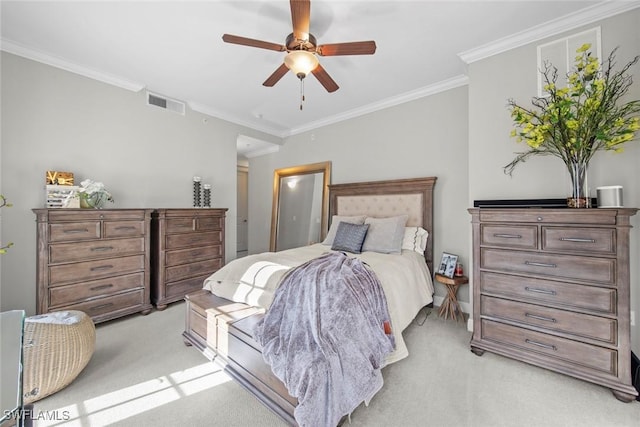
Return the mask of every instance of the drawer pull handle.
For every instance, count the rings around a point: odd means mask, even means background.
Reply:
[[[581,238],[560,238],[561,241],[575,242],[582,243],[594,243],[596,242],[595,239]]]
[[[529,313],[525,313],[525,317],[531,318],[544,321],[555,323],[557,322],[556,319],[544,316],[537,315]]]
[[[115,229],[119,231],[126,230],[134,230],[137,228],[133,226],[119,226],[115,228]]]
[[[526,288],[525,286],[525,290],[529,292],[540,293],[550,295],[556,295],[556,291],[552,290],[541,289],[537,288],[531,288],[527,286]]]
[[[528,339],[525,339],[525,341],[528,345],[529,344],[541,347],[547,349],[555,351],[557,351],[557,347],[554,345],[547,344]]]
[[[106,289],[113,287],[113,284],[104,284],[106,285],[101,285],[93,287],[90,288],[91,291],[94,291]]]
[[[521,235],[511,234],[494,233],[494,237],[504,238],[508,238],[521,239],[522,237]]]
[[[62,232],[69,234],[86,233],[90,232],[89,231],[89,230],[85,228],[83,229],[66,229]]]
[[[113,250],[114,248],[111,246],[104,246],[100,247],[96,247],[91,249],[91,251],[101,252]]]
[[[548,263],[533,262],[529,261],[525,261],[525,265],[527,265],[541,267],[556,268],[557,266],[556,264]]]
[[[113,268],[113,265],[105,265],[101,266],[92,267],[90,270],[91,271],[97,271],[108,270]]]
[[[192,220],[192,230],[195,231],[196,231],[197,227],[197,219],[195,218],[193,219]]]
[[[103,304],[91,307],[90,309],[91,311],[98,310],[109,307],[113,305],[113,303],[106,303],[104,304]]]

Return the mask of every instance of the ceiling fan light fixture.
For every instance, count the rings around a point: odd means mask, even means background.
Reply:
[[[297,50],[289,52],[285,57],[284,60],[285,65],[299,78],[303,79],[318,66],[319,62],[315,54],[304,50]]]

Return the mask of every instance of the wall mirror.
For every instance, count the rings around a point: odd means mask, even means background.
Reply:
[[[270,249],[272,251],[279,251],[320,242],[326,237],[328,221],[328,189],[330,182],[331,162],[323,162],[274,170],[273,197]]]

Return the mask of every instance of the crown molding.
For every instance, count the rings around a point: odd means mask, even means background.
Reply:
[[[2,38],[0,41],[0,50],[45,64],[77,74],[112,85],[131,91],[137,92],[144,88],[144,84],[124,79],[77,64],[21,45],[8,39]]]
[[[187,103],[190,109],[207,115],[216,118],[255,130],[263,132],[270,135],[282,138],[286,135],[286,130],[250,121],[242,120],[237,117],[220,111],[207,105],[188,101]]]
[[[247,158],[252,158],[260,156],[267,154],[278,152],[280,148],[280,145],[267,141],[255,138],[240,134],[237,138],[238,153],[242,155]],[[248,150],[241,150],[241,145],[252,145],[258,148],[251,148]]]
[[[640,1],[605,1],[570,15],[536,26],[515,34],[458,54],[461,60],[468,64],[557,34],[635,9],[640,7]],[[243,120],[215,109],[209,106],[188,101],[189,107],[195,111],[280,138],[284,138],[357,117],[408,102],[468,84],[468,77],[463,74],[441,82],[376,102],[297,127],[289,129]],[[56,57],[28,48],[5,38],[0,38],[0,50],[20,56],[135,92],[142,90],[146,85],[120,78]]]
[[[275,153],[279,151],[279,146],[273,146],[245,153],[244,156],[247,158],[252,158],[268,154]]]
[[[640,7],[640,2],[636,1],[617,1],[606,1],[565,16],[531,28],[509,36],[458,54],[462,61],[469,64],[545,38],[552,36],[620,14]]]
[[[0,50],[73,73],[134,92],[138,92],[146,87],[146,85],[121,78],[80,65],[76,63],[29,48],[6,38],[0,38]],[[244,121],[220,112],[208,106],[196,103],[187,103],[191,109],[211,116],[272,135],[283,138],[287,132],[277,128]]]
[[[427,86],[373,103],[335,115],[294,128],[285,136],[291,136],[312,130],[320,127],[325,126],[357,117],[384,109],[432,95],[468,84],[468,76],[464,75],[461,75]]]

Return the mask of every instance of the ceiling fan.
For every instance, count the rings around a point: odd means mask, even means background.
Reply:
[[[360,55],[374,54],[376,50],[375,41],[365,41],[325,44],[318,45],[315,37],[309,33],[310,21],[310,0],[290,0],[290,5],[293,28],[293,32],[288,35],[284,45],[275,43],[228,34],[224,34],[222,38],[224,42],[282,52],[287,52],[283,63],[263,82],[263,86],[272,87],[290,70],[302,81],[311,72],[328,92],[335,92],[339,87],[319,62],[317,56]]]

